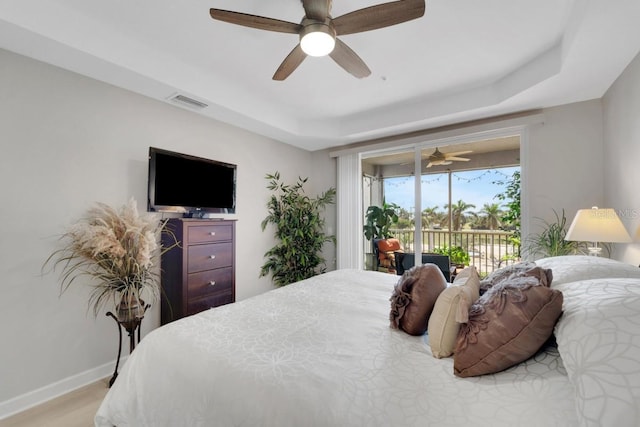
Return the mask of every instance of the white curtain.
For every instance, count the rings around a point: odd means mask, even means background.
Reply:
[[[337,221],[336,246],[337,268],[350,268],[363,269],[362,231],[363,227],[361,167],[360,155],[356,153],[351,153],[338,156],[337,161]]]

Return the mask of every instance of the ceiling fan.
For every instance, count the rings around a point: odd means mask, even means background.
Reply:
[[[428,157],[428,161],[427,168],[438,165],[447,165],[452,164],[453,161],[468,161],[471,159],[460,157],[458,156],[471,153],[473,152],[471,150],[463,151],[448,153],[443,153],[436,147],[435,151]]]
[[[299,24],[266,17],[219,9],[211,8],[209,13],[213,19],[248,27],[277,32],[299,34],[300,41],[280,65],[273,76],[273,80],[284,80],[298,67],[307,56],[322,56],[329,55],[338,65],[357,78],[366,77],[372,73],[362,59],[336,36],[346,35],[383,28],[418,18],[425,14],[425,0],[398,0],[361,9],[334,18],[330,16],[332,0],[301,0],[306,15]]]

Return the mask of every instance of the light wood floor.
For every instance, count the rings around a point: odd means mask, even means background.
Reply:
[[[97,410],[108,390],[108,377],[67,394],[8,418],[0,422],[0,427],[90,427],[94,425],[93,420]]]

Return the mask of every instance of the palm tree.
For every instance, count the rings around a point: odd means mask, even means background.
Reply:
[[[437,224],[441,225],[440,219],[442,218],[442,214],[439,210],[438,206],[434,206],[423,209],[422,214],[423,224],[423,228],[431,228]]]
[[[435,224],[439,224],[441,228],[448,228],[449,226],[449,216],[447,211],[438,211],[435,218]]]
[[[460,230],[462,226],[466,223],[469,215],[474,214],[469,210],[476,207],[474,204],[469,204],[459,199],[456,203],[451,205],[451,212],[453,227],[452,229],[455,231]],[[448,208],[448,205],[445,205],[445,208]]]
[[[483,216],[485,223],[490,230],[494,230],[498,228],[501,224],[501,220],[503,213],[500,204],[496,203],[485,203],[483,207],[479,212],[479,215]]]
[[[410,228],[414,226],[413,214],[407,210],[403,208],[399,207],[397,210],[398,220],[395,226],[399,229],[405,229]]]

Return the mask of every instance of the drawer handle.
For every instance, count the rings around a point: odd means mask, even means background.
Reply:
[[[215,286],[216,284],[216,282],[212,280],[212,281],[209,282],[210,287],[211,286]]]
[[[209,233],[211,236],[215,236],[217,234],[215,233],[217,232],[213,231]]]
[[[209,258],[213,260],[214,259],[216,258],[216,255],[210,255]]]

